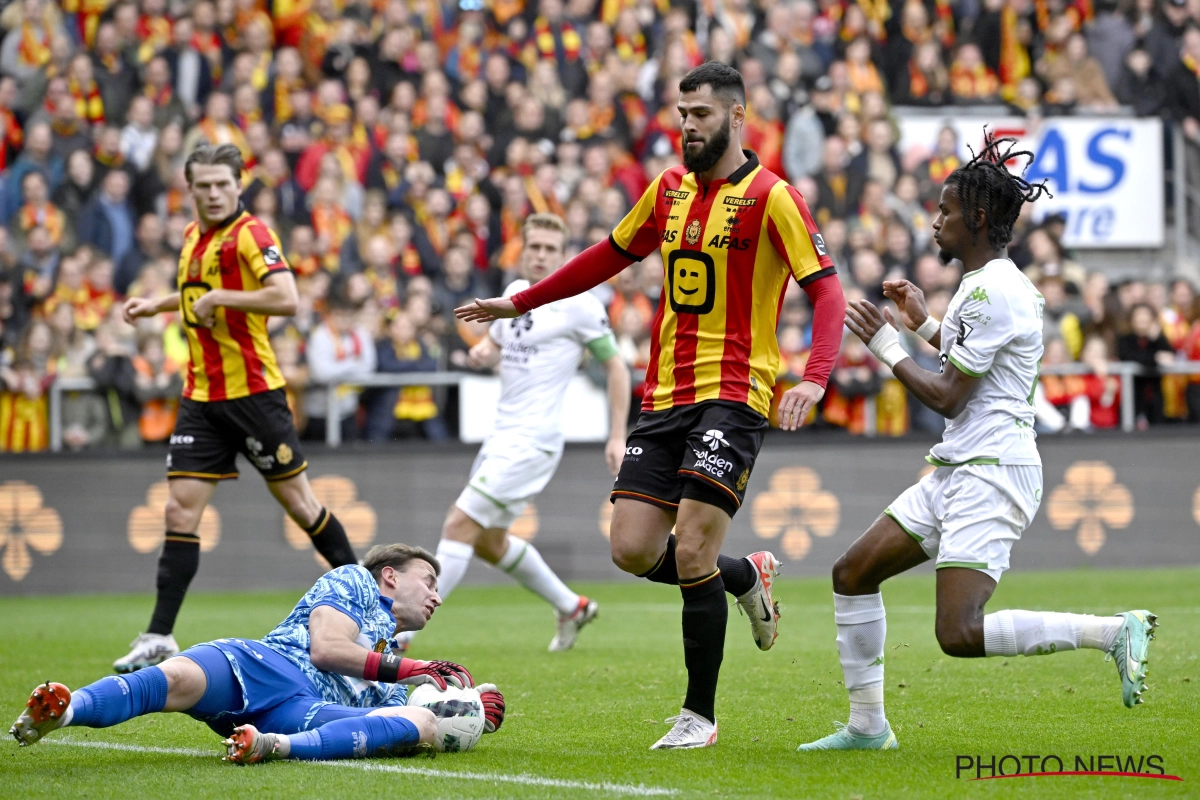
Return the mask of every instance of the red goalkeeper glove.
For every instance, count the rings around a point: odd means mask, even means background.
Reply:
[[[503,696],[494,684],[480,684],[477,688],[480,693],[484,708],[485,724],[485,733],[492,733],[499,729],[502,724],[505,714],[505,702]]]
[[[442,690],[446,689],[448,684],[460,688],[474,687],[473,678],[466,668],[449,661],[422,661],[373,652],[368,654],[363,676],[367,680],[413,685],[432,683]]]

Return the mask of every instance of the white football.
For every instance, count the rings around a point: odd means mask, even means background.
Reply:
[[[428,709],[437,717],[440,742],[440,749],[446,752],[467,752],[477,744],[484,732],[485,724],[484,708],[479,692],[473,688],[459,689],[450,685],[444,691],[432,684],[421,684],[409,692],[407,706],[420,706]]]

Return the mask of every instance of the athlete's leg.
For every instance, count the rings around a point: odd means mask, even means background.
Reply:
[[[332,512],[322,506],[316,497],[305,472],[277,480],[267,479],[267,485],[273,495],[288,514],[309,536],[315,549],[333,568],[357,563],[357,558],[341,523]]]
[[[263,719],[263,725],[248,725],[237,728],[231,737],[225,740],[229,760],[245,763],[284,758],[307,760],[329,760],[378,756],[402,755],[422,746],[436,748],[439,742],[436,717],[426,708],[394,707],[371,710],[336,706],[331,720],[305,731],[288,734],[274,733],[258,729],[270,723]]]
[[[507,533],[504,528],[481,529],[479,538],[475,544],[475,553],[489,563],[513,577],[516,581],[552,605],[560,616],[573,614],[579,610],[581,597],[569,589],[546,563],[534,545]]]
[[[836,562],[833,569],[834,606],[838,651],[851,708],[847,731],[854,736],[848,737],[840,732],[800,748],[817,749],[887,745],[887,741],[875,741],[876,737],[883,738],[890,730],[885,716],[883,699],[886,620],[880,585],[883,581],[928,560],[930,555],[890,516],[882,514],[867,530]]]
[[[171,478],[169,482],[169,495],[165,510],[166,535],[158,566],[156,586],[157,592],[156,604],[147,632],[164,636],[170,635],[188,588],[198,569],[200,557],[200,541],[197,532],[202,514],[211,499],[216,487],[216,481],[191,478]]]

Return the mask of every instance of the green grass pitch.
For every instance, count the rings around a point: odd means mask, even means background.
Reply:
[[[237,798],[246,797],[413,797],[436,798],[676,796],[838,798],[957,797],[1200,797],[1200,660],[1200,570],[1009,573],[989,606],[1103,612],[1145,607],[1158,612],[1162,626],[1151,650],[1148,702],[1133,710],[1122,707],[1116,669],[1094,650],[1031,658],[953,660],[940,653],[933,636],[933,578],[927,574],[893,580],[883,587],[889,622],[886,683],[889,716],[902,748],[896,752],[797,754],[796,745],[833,731],[831,723],[848,717],[837,657],[828,580],[781,580],[777,593],[783,604],[780,639],[768,654],[755,649],[746,622],[732,607],[719,698],[720,743],[706,751],[650,752],[648,747],[667,729],[662,720],[678,711],[684,688],[677,591],[648,583],[591,584],[578,587],[601,601],[600,616],[568,654],[547,654],[554,619],[546,605],[514,585],[460,589],[415,642],[413,656],[454,659],[505,691],[509,712],[503,728],[468,754],[330,765],[287,762],[240,768],[220,762],[219,740],[204,726],[182,715],[153,715],[108,730],[66,729],[30,749],[0,743],[0,793],[5,797]],[[0,599],[0,723],[7,729],[35,684],[50,678],[76,688],[98,678],[144,623],[152,603],[147,596]],[[956,755],[1007,755],[1162,755],[1164,769],[1185,781],[1108,777],[1050,777],[971,782],[955,775]],[[224,636],[259,637],[286,614],[299,592],[192,595],[185,605],[177,635],[184,645]]]

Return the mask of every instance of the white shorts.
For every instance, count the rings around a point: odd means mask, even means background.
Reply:
[[[523,512],[527,503],[543,490],[553,475],[563,451],[547,451],[526,440],[509,437],[493,437],[484,443],[473,465],[468,483],[456,501],[455,506],[473,520],[485,528],[508,528]]]
[[[1039,465],[966,465],[955,467],[939,467],[901,494],[884,512],[898,523],[936,563],[936,568],[961,567],[976,569],[998,581],[1008,567],[1011,548],[1036,514],[1042,495],[1042,471]]]

